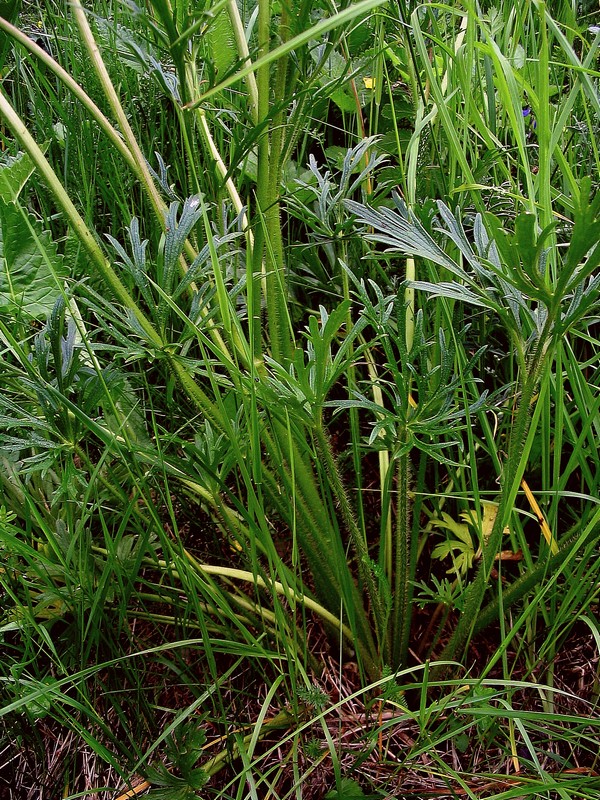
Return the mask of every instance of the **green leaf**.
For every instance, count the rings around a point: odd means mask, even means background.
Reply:
[[[42,680],[37,688],[41,689],[47,686],[47,690],[42,694],[35,697],[27,702],[25,706],[26,710],[37,720],[44,718],[51,712],[53,704],[56,700],[57,692],[56,686],[58,682],[51,676],[45,676]]]
[[[585,178],[582,182],[579,200],[575,209],[574,219],[575,223],[571,233],[570,243],[565,259],[565,265],[568,275],[574,272],[582,263],[589,252],[591,257],[590,261],[587,265],[586,274],[598,264],[600,253],[598,249],[598,243],[600,239],[600,191],[594,198],[590,200],[591,186],[590,178]]]
[[[366,205],[347,199],[344,204],[351,214],[355,215],[358,221],[373,229],[374,233],[366,233],[365,239],[387,245],[390,251],[400,252],[405,255],[421,257],[447,269],[462,279],[465,277],[464,271],[442,250],[400,198],[396,196],[395,200],[397,211],[383,207],[376,210]]]
[[[330,790],[325,796],[325,800],[354,800],[358,798],[364,800],[365,796],[363,790],[357,782],[351,779],[343,778],[340,783],[339,790],[338,788]]]
[[[61,283],[67,272],[62,258],[48,232],[43,230],[39,221],[18,204],[0,202],[0,312],[19,313],[35,318],[43,318],[52,311],[55,302],[61,294]]]
[[[161,288],[170,294],[172,290],[173,279],[175,274],[179,257],[183,250],[185,243],[193,228],[202,216],[200,196],[193,196],[186,199],[183,205],[178,221],[179,202],[172,202],[165,216],[166,224],[166,230],[163,247],[163,267],[161,277]]]
[[[0,165],[0,198],[4,203],[8,203],[16,201],[24,185],[34,170],[34,165],[28,154],[21,152],[14,157],[9,156],[4,164]]]
[[[456,521],[448,514],[443,511],[441,519],[436,519],[432,522],[436,527],[449,530],[456,538],[444,541],[436,546],[432,553],[432,557],[442,559],[452,556],[453,565],[447,572],[465,573],[471,568],[475,555],[475,548],[469,526]]]
[[[536,229],[537,221],[535,215],[531,213],[526,212],[518,215],[515,222],[515,237],[521,259],[526,270],[531,273],[535,270],[537,266],[538,254],[536,236]]]
[[[352,113],[356,111],[356,100],[348,93],[344,89],[340,88],[335,90],[330,94],[330,98],[341,111],[348,113]]]
[[[220,79],[227,74],[236,63],[237,59],[237,51],[233,29],[229,15],[225,9],[222,9],[220,13],[216,15],[205,34],[205,40],[208,44],[210,49],[210,55],[216,77]]]

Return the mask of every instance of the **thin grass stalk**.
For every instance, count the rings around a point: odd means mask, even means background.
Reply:
[[[201,194],[202,182],[198,170],[196,151],[194,144],[196,137],[196,132],[193,125],[193,120],[191,115],[183,111],[179,103],[175,103],[174,108],[178,120],[181,137],[181,160],[185,163],[187,193]],[[182,270],[185,271],[185,265]]]
[[[539,16],[539,40],[537,69],[538,85],[537,135],[538,151],[537,199],[540,210],[540,226],[543,231],[554,222],[551,186],[551,169],[552,163],[550,113],[551,106],[549,92],[550,71],[548,31],[546,19],[546,6],[544,2],[539,2],[536,9]],[[547,280],[552,281],[556,279],[556,234],[552,231],[548,240],[550,267]]]
[[[283,136],[283,108],[276,116],[275,121],[270,121],[271,103],[271,76],[269,63],[265,63],[257,71],[258,103],[258,125],[263,128],[258,145],[258,169],[256,195],[258,225],[255,230],[255,245],[252,262],[253,280],[256,286],[259,274],[263,288],[272,357],[280,363],[289,359],[291,351],[290,337],[287,331],[287,315],[285,281],[283,266],[283,247],[279,206],[279,190]],[[258,32],[259,60],[268,56],[270,46],[271,0],[259,0]],[[255,333],[253,344],[256,357],[262,352],[262,342],[260,334],[260,293],[255,290],[252,313]],[[278,63],[274,90],[278,102],[282,102],[285,89],[287,58],[285,53]],[[279,28],[284,37],[288,29],[288,22],[283,10]]]
[[[380,449],[378,453],[379,479],[379,494],[384,524],[381,529],[380,542],[380,553],[379,562],[383,570],[389,585],[391,586],[393,573],[393,527],[389,485],[392,479],[390,471],[390,450]],[[363,354],[366,364],[372,388],[373,401],[383,408],[385,407],[381,386],[373,352],[366,347]],[[354,385],[349,383],[349,393],[351,398]],[[347,283],[347,274],[344,270],[343,277]],[[354,427],[358,431],[358,416]],[[360,441],[359,432],[354,441]],[[348,300],[349,292],[345,290]],[[349,320],[348,329],[351,329]],[[355,368],[352,366],[353,374]]]
[[[165,217],[167,208],[158,191],[149,170],[147,162],[134,134],[111,80],[87,20],[85,12],[79,1],[74,0],[72,11],[83,42],[87,50],[105,95],[122,132],[128,149],[135,166],[134,171],[149,197],[159,223],[164,230],[166,224]],[[231,362],[229,351],[214,323],[211,321],[208,326],[211,337],[227,362]],[[183,122],[183,130],[185,138],[189,142],[191,136],[189,115],[185,115]],[[188,258],[193,261],[197,254],[189,241],[185,241],[184,250]],[[185,258],[180,256],[180,266],[183,274],[187,269]]]
[[[328,529],[324,508],[320,505],[310,505],[301,492],[299,479],[295,475],[293,487],[295,494],[294,520],[298,537],[303,551],[314,574],[315,593],[331,611],[337,611],[339,598],[344,592],[340,578],[339,571],[335,569],[336,556],[341,558],[341,553],[336,552],[336,546],[331,544],[331,536],[323,535],[323,531]],[[280,482],[268,471],[264,469],[263,478],[265,493],[273,507],[282,518],[286,520],[289,509],[287,502],[287,494],[291,488],[291,479],[286,476],[283,481],[283,487],[286,493],[282,495]],[[322,558],[323,545],[328,545],[330,559]],[[313,499],[318,493],[315,487]]]
[[[362,488],[363,484],[362,473],[362,454],[359,446],[360,438],[360,423],[358,410],[350,407],[349,414],[353,465],[356,479],[357,495],[357,507],[358,523],[362,531],[366,529],[366,524]],[[353,342],[350,347],[349,359],[346,374],[346,386],[349,399],[353,397],[357,389],[356,367],[354,360],[355,347]],[[341,274],[344,300],[349,303],[346,319],[347,331],[352,330],[352,310],[350,302],[350,292],[349,279],[347,270],[343,269]],[[383,487],[383,478],[386,473],[388,463],[383,467],[386,452],[379,453],[380,477]],[[365,348],[365,359],[370,373],[375,370],[371,354]],[[345,251],[340,261],[346,264],[347,256]],[[378,402],[382,402],[380,393]]]
[[[132,298],[129,293],[105,258],[95,238],[84,222],[42,151],[12,107],[4,94],[0,92],[0,114],[11,131],[28,154],[43,177],[74,231],[91,258],[101,275],[120,302],[133,313],[147,336],[151,344],[160,349],[164,346],[163,341]]]
[[[339,598],[343,593],[336,556],[341,557],[341,550],[337,552],[337,538],[332,530],[324,504],[315,481],[314,474],[302,456],[294,436],[285,437],[285,429],[280,423],[274,422],[273,427],[274,437],[265,432],[263,436],[263,442],[271,461],[284,469],[279,471],[279,481],[264,465],[261,476],[269,495],[271,501],[280,512],[285,520],[288,515],[288,494],[293,493],[295,505],[294,512],[294,521],[298,526],[302,541],[302,547],[311,564],[311,568],[315,573],[315,581],[320,587],[319,595],[326,599],[328,607],[337,611],[337,605]],[[325,559],[322,554],[323,550],[332,555],[332,559]],[[287,470],[287,465],[293,463],[294,467],[293,472]],[[320,562],[320,569],[316,567]]]
[[[267,232],[265,239],[265,262],[266,274],[264,284],[266,288],[266,311],[269,328],[269,340],[272,357],[280,364],[286,364],[291,361],[293,344],[292,329],[287,304],[287,282],[284,268],[283,255],[283,242],[281,232],[281,223],[279,207],[279,200],[278,196],[273,199],[268,214],[263,223]],[[268,234],[269,226],[272,230],[277,229],[274,243]]]
[[[203,109],[197,109],[196,113],[201,132],[203,136],[210,154],[214,161],[218,172],[222,179],[225,179],[229,172],[218,150],[208,124],[206,114]],[[250,252],[252,252],[253,246],[253,237],[252,233],[248,228],[248,224],[243,202],[231,177],[225,180],[226,188],[233,206],[237,214],[241,216],[241,220],[243,228],[247,233],[247,239]]]
[[[566,569],[579,554],[580,568],[589,575],[589,562],[597,553],[599,534],[600,508],[598,508],[584,529],[579,523],[567,534],[561,540],[559,553],[546,560],[541,560],[531,572],[522,576],[488,604],[481,612],[481,625],[476,625],[476,631],[481,630],[497,618],[502,609],[507,609],[538,587],[534,600],[526,605],[518,616],[514,617],[508,635],[502,642],[500,647],[486,666],[485,674],[489,674],[499,659],[522,629],[529,629],[540,605],[556,591],[556,583],[559,576],[568,574],[573,594],[579,595],[578,571],[566,573]],[[562,623],[556,619],[552,629],[546,639],[546,647],[552,648]],[[578,612],[582,614],[582,605],[579,598],[576,602]],[[547,656],[540,651],[538,658],[547,663]],[[569,608],[566,613],[570,617],[572,612]],[[596,594],[593,588],[590,598]],[[547,578],[546,583],[541,587],[542,582]]]
[[[463,145],[457,133],[455,122],[448,109],[445,95],[430,61],[427,46],[419,17],[420,9],[416,9],[411,16],[411,25],[415,39],[416,49],[420,57],[435,104],[432,110],[432,120],[439,114],[449,143],[450,148],[458,163],[463,173],[463,183],[473,187],[477,185]],[[485,214],[485,207],[480,192],[472,191],[470,196],[478,212]]]
[[[76,81],[49,54],[29,37],[5,19],[0,16],[0,28],[33,54],[40,61],[51,70],[88,112],[107,136],[112,144],[138,178],[143,179],[138,170],[138,164],[121,136],[100,109]]]
[[[82,40],[112,111],[118,123],[129,150],[137,166],[137,171],[150,198],[158,218],[160,218],[165,207],[148,169],[147,163],[134,134],[118,97],[88,23],[85,12],[79,0],[73,0],[71,7],[74,18]]]
[[[251,66],[251,60],[247,42],[243,25],[236,0],[228,0],[227,5],[227,10],[235,38],[239,56],[244,66]],[[249,99],[249,111],[253,122],[256,126],[259,120],[258,103],[258,89],[254,73],[250,72],[246,77],[246,84],[248,89]]]
[[[289,586],[284,586],[282,582],[269,580],[246,570],[211,565],[198,562],[188,551],[184,551],[185,556],[196,571],[203,575],[208,575],[243,583],[249,583],[261,588],[269,590],[280,596],[304,606],[318,616],[333,629],[338,631],[346,637],[348,642],[353,641],[353,634],[349,627],[340,622],[339,618],[334,615],[321,604],[304,594]]]
[[[198,173],[194,149],[192,144],[195,139],[195,134],[192,116],[186,113],[181,109],[187,104],[196,84],[196,74],[195,65],[187,63],[186,54],[189,39],[185,36],[178,35],[178,21],[177,16],[181,16],[176,6],[173,10],[169,0],[151,0],[150,5],[158,17],[167,34],[169,41],[169,51],[174,63],[178,81],[178,88],[182,103],[175,104],[175,110],[178,118],[183,144],[183,150],[187,181],[188,186],[193,186],[195,192],[199,192],[201,184]]]
[[[561,566],[581,541],[581,534],[577,525],[577,530],[569,534],[561,539],[558,552],[545,559],[540,559],[533,568],[502,590],[501,598],[495,597],[480,610],[474,623],[473,630],[474,634],[484,630],[497,619],[501,607],[505,612],[543,582],[545,577],[554,574],[555,570]],[[596,519],[600,519],[600,514],[596,513]]]
[[[251,272],[248,276],[248,283],[252,282],[252,305],[248,307],[252,321],[250,328],[252,332],[251,346],[254,359],[262,358],[263,342],[261,320],[261,292],[258,285],[264,286],[265,302],[268,297],[266,265],[264,259],[266,228],[262,221],[269,203],[268,185],[269,181],[269,158],[270,154],[268,124],[268,119],[270,104],[270,65],[268,61],[255,68],[258,95],[257,124],[262,130],[258,142],[257,153],[258,159],[256,193],[255,197],[256,205],[254,216],[258,222],[254,231],[254,248],[251,260]],[[258,62],[263,61],[268,55],[270,47],[270,0],[259,0],[258,9]],[[277,359],[273,350],[273,356]]]
[[[312,40],[317,41],[328,32],[353,20],[386,3],[388,0],[361,0],[355,3],[309,27],[279,46],[263,53],[255,61],[206,91],[199,97],[187,104],[187,108],[195,108],[203,104],[216,95],[238,82],[252,72],[256,72],[258,81],[259,72],[264,66],[276,61],[284,55],[300,48]],[[259,84],[259,96],[261,90]]]

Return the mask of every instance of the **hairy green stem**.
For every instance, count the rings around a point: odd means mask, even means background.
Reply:
[[[292,485],[288,475],[281,481],[281,469],[276,479],[270,471],[263,470],[262,480],[265,493],[274,510],[282,519],[287,521],[289,517],[289,495],[294,492],[294,508],[297,536],[310,569],[314,574],[315,593],[332,613],[339,612],[339,599],[343,594],[341,580],[334,567],[336,546],[324,529],[322,510],[318,501],[315,506],[314,500],[318,497],[317,489],[309,486],[307,493],[311,500],[307,499],[301,487],[306,485],[306,478],[295,474],[296,484]],[[323,559],[322,554],[323,548],[328,548],[329,555],[333,555],[333,559]]]
[[[267,272],[267,301],[269,327],[273,357],[278,361],[289,360],[291,356],[291,340],[287,324],[287,296],[284,265],[284,258],[279,199],[282,168],[282,154],[285,125],[285,111],[282,100],[285,98],[289,55],[285,54],[277,63],[274,85],[274,96],[281,107],[274,116],[271,125],[269,152],[269,172],[267,192],[267,204],[264,210],[267,236],[267,256],[266,260]],[[289,15],[285,2],[282,6],[278,32],[282,44],[289,39]]]
[[[411,610],[417,545],[416,538],[412,535],[411,512],[411,502],[409,490],[410,478],[410,468],[409,453],[398,458],[397,471],[397,509],[395,547],[395,562],[393,600],[391,622],[389,629],[391,665],[394,669],[405,667],[410,638],[412,617]]]
[[[364,671],[371,677],[380,674],[371,626],[356,585],[349,570],[341,541],[337,532],[333,527],[305,454],[300,452],[296,442],[289,438],[283,425],[274,420],[273,425],[274,439],[265,431],[262,436],[270,458],[276,464],[294,464],[293,481],[287,469],[279,470],[279,477],[284,479],[283,488],[268,470],[263,469],[262,478],[270,500],[284,520],[290,517],[289,496],[294,496],[295,523],[299,541],[315,583],[316,595],[332,613],[346,616],[354,633],[353,641],[345,643],[358,651]]]
[[[531,362],[529,371],[523,382],[520,399],[516,411],[509,442],[508,454],[505,462],[501,497],[496,517],[487,543],[484,547],[481,561],[475,577],[466,592],[464,608],[457,625],[448,643],[440,656],[440,661],[450,661],[462,655],[472,635],[488,586],[489,577],[497,554],[501,548],[503,533],[513,507],[516,488],[520,485],[524,467],[521,462],[530,422],[531,406],[545,360],[544,344],[539,344],[538,349]],[[543,334],[540,338],[540,343],[545,342],[546,338]]]
[[[253,280],[257,284],[257,276],[261,275],[266,311],[266,319],[269,331],[271,355],[278,362],[289,360],[291,348],[290,337],[287,328],[287,311],[280,214],[279,209],[279,191],[284,118],[282,109],[271,122],[271,77],[269,64],[264,64],[257,72],[258,98],[258,122],[263,128],[258,147],[258,170],[256,194],[258,224],[255,231],[255,248],[253,256]],[[270,46],[270,25],[271,17],[270,0],[260,0],[258,29],[259,45],[259,58],[268,54]],[[285,91],[287,64],[287,55],[283,55],[278,63],[274,91],[277,102],[282,102]],[[260,318],[260,294],[256,292],[253,311],[255,330],[255,353],[261,352],[262,344],[259,340],[260,326],[257,322]],[[280,24],[280,33],[285,38],[288,26],[286,14],[283,9]]]
[[[379,591],[376,584],[370,556],[365,539],[358,527],[352,507],[338,469],[328,436],[319,423],[315,428],[315,439],[318,451],[335,497],[338,502],[343,521],[348,532],[357,558],[357,565],[360,579],[365,589],[370,602],[375,624],[377,638],[380,644],[384,635],[385,621],[385,614]]]

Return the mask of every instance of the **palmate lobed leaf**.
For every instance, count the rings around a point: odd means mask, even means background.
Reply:
[[[464,271],[444,252],[397,195],[395,199],[397,211],[384,207],[374,209],[364,204],[347,199],[344,204],[351,214],[355,215],[358,222],[362,222],[372,228],[376,233],[366,233],[366,239],[388,245],[390,250],[398,252],[404,255],[421,257],[447,269],[462,279],[465,275]]]
[[[0,312],[23,315],[34,318],[43,318],[50,313],[62,290],[62,279],[67,276],[67,269],[49,233],[43,230],[39,221],[18,204],[0,200]]]
[[[569,247],[565,259],[566,273],[569,277],[570,285],[574,282],[570,277],[585,260],[586,262],[586,274],[590,274],[600,261],[600,191],[591,199],[591,180],[587,178],[582,181],[581,190],[575,211],[574,225],[571,233]]]
[[[479,295],[472,291],[467,287],[453,281],[449,282],[442,281],[435,283],[424,281],[411,281],[410,284],[413,288],[427,292],[430,297],[444,297],[457,300],[493,310],[497,310],[498,304],[493,302],[482,293]]]

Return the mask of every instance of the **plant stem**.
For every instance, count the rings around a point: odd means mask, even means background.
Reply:
[[[544,561],[540,560],[533,569],[523,575],[503,590],[501,607],[505,611],[512,606],[542,582],[545,576],[552,573],[555,568],[560,566],[567,558],[575,546],[580,543],[581,535],[578,529],[576,532],[564,537],[559,546],[559,551]],[[499,597],[495,597],[480,610],[474,625],[473,632],[477,633],[498,619],[500,607]]]
[[[112,144],[126,162],[136,177],[140,177],[137,163],[123,139],[100,109],[74,79],[43,49],[21,31],[0,16],[0,30],[4,31],[26,48],[47,67],[48,67],[87,110],[107,136]]]
[[[342,542],[330,519],[305,451],[301,452],[296,441],[291,437],[283,426],[274,419],[273,426],[274,438],[263,431],[263,440],[271,461],[280,465],[294,464],[293,481],[286,468],[279,472],[284,478],[283,488],[268,470],[263,468],[262,479],[270,500],[283,519],[289,518],[289,496],[294,495],[294,522],[301,548],[307,560],[315,585],[317,598],[333,613],[347,616],[354,635],[350,645],[359,654],[361,663],[366,673],[371,677],[379,675],[379,665],[370,621],[364,608],[361,596],[348,567]]]
[[[411,608],[417,544],[416,537],[413,537],[411,518],[411,506],[409,490],[410,476],[409,453],[398,458],[397,471],[397,512],[396,527],[394,584],[392,614],[389,629],[391,665],[394,669],[406,666],[412,621]]]
[[[507,458],[505,462],[501,496],[495,521],[487,543],[484,548],[479,568],[465,595],[464,609],[450,640],[440,656],[440,661],[450,661],[461,656],[467,646],[475,626],[488,586],[489,577],[497,554],[501,548],[503,533],[513,507],[515,494],[520,484],[524,467],[521,462],[530,421],[531,405],[545,359],[544,342],[546,337],[542,334],[538,348],[532,360],[527,376],[523,382],[521,394],[511,432]]]
[[[357,559],[358,572],[362,583],[365,588],[370,602],[375,624],[377,639],[380,644],[384,635],[385,621],[385,614],[379,591],[375,582],[369,551],[363,535],[359,529],[346,491],[341,479],[329,439],[322,426],[318,423],[315,429],[315,438],[318,451],[321,458],[335,497],[338,502],[343,521],[349,534]]]
[[[255,218],[258,222],[255,228],[254,235],[255,244],[251,259],[252,273],[249,277],[253,284],[252,305],[249,311],[254,321],[251,326],[252,338],[252,351],[254,358],[260,358],[263,349],[261,325],[261,293],[258,289],[259,279],[264,286],[265,299],[268,303],[266,280],[266,267],[263,260],[266,235],[264,216],[269,203],[268,187],[269,181],[269,164],[270,148],[268,128],[268,119],[270,104],[270,64],[264,63],[257,71],[258,105],[258,124],[262,129],[258,144],[258,157]],[[258,54],[259,60],[268,55],[270,44],[270,0],[259,0],[258,9]]]
[[[150,173],[144,156],[129,123],[111,80],[87,20],[85,12],[79,0],[73,0],[71,8],[83,42],[113,113],[118,123],[128,148],[136,164],[136,170],[149,196],[158,218],[162,217],[165,206]]]
[[[268,204],[265,208],[265,219],[267,234],[267,279],[269,326],[273,357],[278,361],[289,360],[291,356],[291,343],[287,328],[287,292],[284,267],[283,241],[282,237],[279,198],[282,168],[282,153],[285,125],[285,109],[283,102],[286,92],[286,88],[289,54],[284,54],[277,63],[274,86],[274,96],[280,106],[271,123],[269,158]],[[289,39],[289,15],[286,3],[282,3],[279,27],[279,38],[283,44]]]

